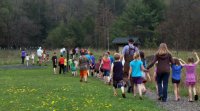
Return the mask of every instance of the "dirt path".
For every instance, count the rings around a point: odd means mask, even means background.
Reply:
[[[180,101],[178,101],[178,102],[174,100],[174,96],[172,94],[168,94],[168,98],[167,102],[162,102],[157,100],[157,96],[156,93],[151,92],[149,89],[146,94],[147,97],[153,100],[162,108],[167,110],[168,111],[200,111],[200,104],[199,100],[198,102],[188,102],[186,97],[182,97]]]

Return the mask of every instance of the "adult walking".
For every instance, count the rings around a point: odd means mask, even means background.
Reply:
[[[26,52],[23,48],[21,52],[22,64],[24,64],[24,61],[26,56]]]
[[[124,71],[123,76],[125,81],[128,82],[129,68],[131,67],[129,65],[132,60],[133,60],[133,56],[135,52],[139,52],[138,48],[137,47],[132,44],[134,44],[134,40],[133,39],[129,39],[128,41],[128,45],[124,46],[124,47],[122,51],[122,56],[124,57],[121,57],[125,60],[124,67]],[[128,91],[129,93],[131,90],[131,86],[133,86],[132,82],[130,86],[130,82],[128,85],[129,86]]]
[[[165,43],[161,43],[157,52],[156,53],[152,62],[147,68],[148,69],[149,69],[157,62],[158,62],[157,67],[157,73],[156,71],[157,75],[156,78],[158,86],[158,90],[159,96],[158,100],[163,100],[161,101],[166,102],[167,100],[168,83],[168,81],[170,74],[170,65],[173,64],[173,59],[171,54],[169,50],[168,49],[167,45]]]
[[[38,61],[39,65],[43,64],[42,63],[42,57],[43,51],[41,47],[39,47],[37,51]]]

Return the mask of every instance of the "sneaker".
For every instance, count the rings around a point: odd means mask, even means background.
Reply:
[[[117,93],[115,91],[114,96],[117,96]]]
[[[167,99],[162,97],[162,102],[167,102]]]
[[[174,100],[177,102],[180,101],[180,98]]]
[[[188,102],[195,102],[192,100],[188,100]]]
[[[125,98],[126,98],[125,94],[122,94],[122,97]]]
[[[195,101],[199,100],[198,99],[198,95],[195,95],[194,98]]]
[[[82,82],[82,79],[79,81]]]
[[[158,99],[158,100],[162,100],[162,96],[161,95]]]
[[[145,95],[147,91],[145,91],[147,90],[143,91],[143,95]]]
[[[162,100],[162,102],[167,102],[167,100]]]
[[[126,92],[131,93],[132,91],[132,87],[130,87],[132,86],[128,87],[128,91]]]

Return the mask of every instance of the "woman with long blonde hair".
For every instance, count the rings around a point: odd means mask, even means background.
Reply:
[[[173,64],[173,59],[171,54],[167,47],[166,43],[161,43],[157,52],[156,53],[152,62],[147,68],[148,69],[149,69],[157,62],[158,62],[157,67],[156,78],[158,87],[158,93],[159,97],[158,100],[163,100],[161,101],[166,102],[167,100],[167,95],[168,85],[168,81],[170,73],[170,65]]]
[[[166,43],[161,43],[157,52],[155,53],[159,55],[167,54],[171,54],[171,52],[169,51],[167,46]]]

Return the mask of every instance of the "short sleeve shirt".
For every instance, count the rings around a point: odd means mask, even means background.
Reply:
[[[53,56],[52,59],[53,64],[56,64],[57,62],[57,56]]]
[[[84,56],[90,61],[91,60],[91,56],[88,54]]]
[[[113,56],[110,55],[109,57],[112,65],[113,62],[114,64],[114,60],[115,61]]]
[[[92,54],[92,56],[90,56],[92,63],[93,64],[95,64],[95,58]]]
[[[40,49],[38,49],[37,52],[37,56],[42,57],[42,55],[43,51]]]
[[[64,57],[60,57],[59,59],[59,63],[64,65],[64,60],[65,62],[64,58],[65,59]]]
[[[31,56],[26,56],[26,60],[28,61],[30,57]]]
[[[130,62],[130,66],[132,69],[131,76],[134,77],[142,77],[143,75],[143,73],[141,67],[143,64],[141,60],[134,60]]]
[[[110,59],[102,59],[103,62],[102,69],[106,70],[110,70],[111,68],[111,63]]]
[[[198,65],[194,64],[188,64],[184,65],[184,66],[186,70],[186,82],[196,82],[196,66]]]
[[[172,65],[172,78],[176,80],[180,80],[181,78],[181,72],[182,66],[180,65]]]
[[[26,56],[26,52],[24,51],[22,51],[21,54],[22,57],[25,57]]]

